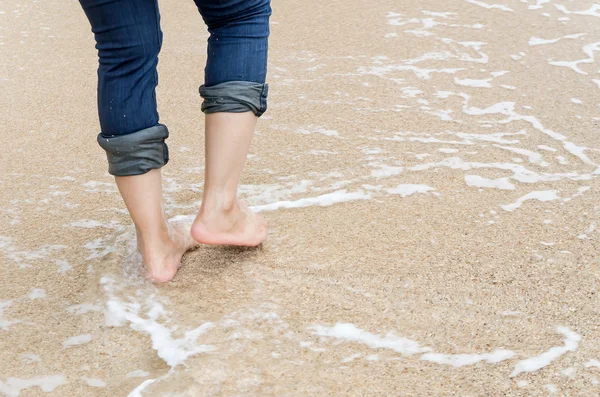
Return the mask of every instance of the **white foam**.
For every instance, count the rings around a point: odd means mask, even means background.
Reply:
[[[554,39],[543,39],[535,37],[531,37],[529,40],[528,44],[531,46],[550,44],[556,43],[557,42],[563,39],[573,39],[581,37],[586,35],[586,33],[581,33],[577,34],[574,34],[568,35]]]
[[[41,299],[46,297],[46,293],[44,289],[34,288],[30,291],[30,292],[28,296],[31,300]]]
[[[577,350],[581,337],[580,335],[565,327],[557,327],[556,331],[565,336],[564,345],[550,348],[549,350],[537,356],[522,360],[518,362],[510,376],[512,377],[517,376],[522,373],[526,373],[533,372],[545,367],[560,357],[568,352],[573,352]]]
[[[316,335],[323,337],[334,338],[349,342],[355,342],[364,344],[374,349],[389,349],[406,356],[421,354],[420,359],[426,361],[457,367],[472,365],[484,361],[491,364],[494,364],[514,357],[515,353],[508,350],[498,349],[491,353],[475,354],[443,354],[432,352],[431,348],[421,346],[419,342],[406,338],[400,337],[390,332],[384,336],[371,333],[363,330],[350,323],[338,323],[332,327],[318,326],[313,326],[308,328]],[[346,362],[350,361],[357,357],[351,357]]]
[[[38,387],[45,393],[53,392],[58,387],[67,383],[66,378],[62,375],[50,375],[46,376],[38,376],[28,379],[12,378],[14,377],[8,378],[5,383],[0,380],[0,393],[2,393],[9,397],[19,397],[21,392],[22,391],[32,387]]]
[[[365,344],[370,347],[376,349],[384,348],[393,350],[404,355],[410,355],[432,351],[427,347],[423,347],[417,342],[413,340],[397,336],[392,333],[382,336],[371,333],[357,328],[354,324],[348,323],[338,323],[332,327],[318,326],[313,326],[309,328],[318,336],[329,337],[340,339],[351,342],[357,342]]]
[[[454,80],[455,84],[462,86],[472,87],[479,88],[490,88],[493,86],[489,83],[494,79],[488,78],[490,79],[472,79],[468,78],[464,79],[459,79],[455,77]]]
[[[553,384],[546,384],[544,387],[552,394],[556,393],[558,390],[558,388]]]
[[[313,125],[309,125],[305,127],[307,128],[299,128],[295,131],[298,133],[306,135],[314,133],[318,133],[327,136],[339,136],[339,135],[338,131],[334,130],[326,129],[326,128],[322,126]]]
[[[582,196],[588,191],[591,189],[591,186],[582,186],[580,187],[579,187],[576,193],[575,193],[570,197],[564,198],[563,200],[564,202],[568,202],[574,199],[575,198]]]
[[[86,228],[95,228],[100,227],[114,229],[118,228],[119,226],[117,222],[114,222],[106,224],[103,223],[95,220],[91,220],[87,219],[88,220],[84,220],[73,222],[69,225],[73,227]]]
[[[335,155],[339,153],[337,152],[325,150],[311,150],[307,153],[318,156],[323,155]]]
[[[559,4],[555,4],[555,7],[559,10],[566,14],[571,14],[584,15],[591,16],[600,17],[600,4],[595,4],[591,5],[589,9],[581,11],[570,11],[563,5]]]
[[[491,75],[494,77],[499,77],[507,74],[511,72],[507,70],[503,70],[499,71],[491,72]]]
[[[36,362],[40,362],[42,361],[40,356],[35,354],[29,353],[23,353],[25,354],[21,354],[21,359],[23,362],[28,364]]]
[[[439,167],[447,167],[453,169],[467,170],[476,169],[482,169],[489,168],[513,172],[511,179],[521,182],[528,183],[547,182],[558,181],[562,179],[578,180],[587,180],[592,179],[592,174],[580,174],[576,172],[564,173],[537,173],[524,167],[523,165],[511,163],[491,163],[467,162],[458,157],[446,158],[439,162],[425,163],[414,166],[408,168],[409,171],[421,171]]]
[[[242,194],[249,198],[250,205],[268,202],[273,202],[288,199],[296,194],[308,192],[311,187],[315,185],[315,181],[309,180],[301,180],[299,181],[295,181],[284,184],[254,185],[240,185],[238,191]],[[322,177],[327,178],[327,175]]]
[[[8,251],[12,251],[13,247],[12,246],[13,242],[11,237],[5,236],[0,236],[0,249],[6,250]]]
[[[312,206],[329,206],[340,203],[358,200],[366,200],[371,198],[371,195],[362,191],[352,192],[348,192],[345,190],[340,190],[315,197],[304,198],[293,201],[281,201],[269,204],[254,206],[250,208],[256,212],[269,211],[273,211],[286,208],[300,208]]]
[[[537,0],[536,4],[534,5],[529,5],[528,8],[529,9],[531,10],[543,8],[543,4],[548,3],[552,0]],[[520,0],[523,2],[528,2],[525,0]]]
[[[160,380],[160,378],[156,379],[149,379],[144,381],[131,392],[128,395],[128,397],[143,397],[142,395],[142,391],[147,387],[156,382]]]
[[[99,388],[103,388],[107,386],[106,382],[100,379],[94,378],[82,377],[81,379],[86,382],[87,385],[93,387]]]
[[[600,361],[595,359],[592,359],[590,360],[584,364],[585,369],[586,368],[590,368],[595,367],[600,368]]]
[[[12,305],[12,300],[7,300],[9,301],[0,301],[0,328],[1,330],[8,331],[9,326],[20,323],[22,322],[19,320],[9,320],[5,318],[4,317],[4,310]]]
[[[395,166],[389,166],[384,164],[381,164],[377,165],[378,169],[371,171],[371,176],[377,178],[384,178],[392,176],[398,175],[403,172],[403,167]]]
[[[555,190],[550,190],[546,191],[535,191],[527,194],[519,198],[516,202],[509,204],[500,206],[505,210],[510,212],[513,211],[521,206],[525,201],[532,200],[537,200],[543,202],[545,202],[559,199],[560,198]]]
[[[92,335],[90,334],[81,334],[83,335],[79,335],[71,337],[63,341],[63,348],[67,348],[88,343],[92,340]]]
[[[478,116],[490,114],[503,114],[509,117],[505,120],[498,122],[502,124],[514,121],[524,121],[530,124],[536,129],[553,139],[562,142],[564,148],[572,154],[580,159],[583,163],[597,167],[598,165],[591,161],[584,153],[587,148],[581,147],[567,140],[567,137],[561,134],[544,127],[543,125],[536,117],[527,115],[521,115],[515,111],[515,102],[501,102],[484,109],[464,106],[463,108],[463,112],[470,115],[476,115]]]
[[[86,191],[92,193],[103,192],[108,193],[112,193],[116,191],[115,185],[114,183],[110,183],[98,181],[89,181],[81,185],[87,188]],[[103,190],[99,189],[100,187],[104,187],[105,189]]]
[[[525,380],[520,380],[517,382],[517,386],[521,388],[527,387],[529,385],[529,381]]]
[[[109,254],[113,252],[115,249],[113,245],[108,244],[108,240],[110,240],[112,236],[108,236],[102,237],[95,240],[89,242],[84,245],[84,247],[91,251],[89,256],[85,260],[99,259],[104,257]]]
[[[460,150],[456,149],[450,148],[441,148],[437,150],[441,153],[449,154],[456,153]]]
[[[401,195],[402,197],[406,197],[418,193],[427,193],[436,189],[428,185],[420,184],[401,184],[393,188],[384,189],[387,193],[397,195]]]
[[[549,64],[556,66],[567,67],[573,70],[577,73],[585,75],[589,74],[579,68],[579,64],[590,64],[595,62],[595,57],[594,53],[600,51],[600,42],[596,42],[583,46],[583,52],[589,57],[584,59],[573,61],[550,61]]]
[[[537,147],[542,150],[544,150],[552,152],[557,152],[557,149],[544,145],[538,145]]]
[[[79,315],[84,314],[93,311],[97,312],[101,312],[103,310],[102,307],[96,305],[85,303],[81,303],[83,304],[78,304],[70,306],[65,310],[69,313]]]
[[[65,176],[63,177],[55,177],[52,179],[60,180],[71,181],[75,181],[76,179],[74,177],[70,176]]]
[[[579,239],[587,239],[589,234],[591,234],[595,229],[595,225],[593,222],[586,230],[584,233],[578,236]]]
[[[503,11],[514,12],[512,11],[514,10],[507,6],[499,4],[489,4],[482,1],[474,0],[464,0],[467,2],[488,9],[498,9]]]
[[[66,272],[74,268],[69,264],[69,262],[68,261],[63,259],[60,259],[55,261],[55,262],[59,267],[59,272],[62,273]]]
[[[353,354],[350,356],[346,357],[341,360],[342,363],[346,363],[354,361],[355,359],[360,357],[361,355],[361,353],[355,353],[357,354]]]
[[[18,251],[13,247],[9,245],[9,246],[3,249],[7,252],[7,257],[12,260],[16,262],[20,268],[25,268],[33,266],[33,263],[46,258],[52,254],[56,251],[64,249],[68,247],[64,245],[44,245],[35,250],[31,251]]]
[[[440,12],[423,10],[421,12],[426,15],[437,17],[440,17],[446,19],[451,18],[451,17],[456,15],[456,13],[452,12]]]
[[[529,162],[533,164],[539,165],[545,167],[549,165],[547,162],[543,161],[541,154],[525,149],[499,145],[495,144],[493,146],[501,149],[511,151],[511,152],[527,156]]]
[[[571,98],[571,102],[577,104],[581,104],[583,103],[580,99],[576,98]]]
[[[145,377],[149,376],[150,374],[149,372],[142,370],[137,370],[129,372],[126,376],[126,378]]]
[[[373,66],[368,68],[362,67],[358,69],[358,73],[375,75],[381,77],[385,76],[385,75],[395,71],[412,71],[418,78],[426,80],[431,79],[431,74],[435,73],[452,74],[465,70],[464,68],[443,68],[439,69],[431,68],[420,68],[414,65],[387,65],[383,66]]]
[[[592,80],[598,87],[599,89],[600,87],[600,79],[592,79]]]
[[[451,354],[429,353],[422,355],[420,359],[427,361],[434,362],[439,364],[450,365],[454,367],[460,367],[475,364],[484,361],[491,364],[494,364],[514,357],[515,353],[509,350],[498,349],[491,353],[475,354]]]
[[[149,335],[152,341],[152,347],[157,353],[169,366],[174,367],[181,364],[189,357],[200,353],[212,351],[214,347],[195,343],[197,338],[214,327],[213,323],[207,322],[194,329],[185,332],[184,336],[176,340],[173,336],[174,329],[170,328],[163,324],[159,323],[159,319],[166,316],[166,312],[160,302],[152,295],[147,298],[148,311],[144,314],[139,314],[142,308],[140,304],[135,302],[130,303],[122,301],[114,295],[115,283],[111,277],[102,277],[100,281],[109,298],[106,304],[107,308],[107,314],[115,325],[119,324],[128,323],[132,329]]]
[[[575,376],[576,372],[576,368],[572,367],[570,367],[561,371],[561,374],[571,379],[573,379]]]
[[[507,190],[514,190],[515,186],[510,182],[509,178],[488,179],[477,175],[466,175],[464,179],[468,186],[483,188],[491,188]]]

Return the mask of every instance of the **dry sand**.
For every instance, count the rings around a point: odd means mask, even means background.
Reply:
[[[129,218],[106,168],[104,154],[96,144],[95,74],[96,56],[88,23],[76,1],[4,0],[0,6],[0,120],[2,133],[0,191],[0,395],[14,396],[405,395],[515,396],[530,395],[599,396],[600,342],[598,289],[599,173],[600,7],[589,1],[541,0],[274,1],[270,60],[270,110],[260,122],[241,189],[252,205],[263,211],[272,228],[262,251],[203,247],[185,257],[183,267],[172,283],[153,287],[140,279]],[[206,33],[193,2],[161,1],[165,41],[161,57],[159,94],[161,120],[170,127],[172,160],[164,170],[168,215],[193,215],[201,196],[203,168],[203,119],[196,87],[202,82]]]

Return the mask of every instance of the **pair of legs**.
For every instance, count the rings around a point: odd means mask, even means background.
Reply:
[[[202,205],[190,231],[176,228],[168,224],[163,208],[161,169],[168,161],[168,150],[165,141],[169,134],[166,126],[159,124],[155,91],[158,82],[157,67],[162,38],[157,0],[80,0],[95,36],[99,57],[98,80],[98,110],[102,132],[98,136],[98,142],[107,152],[110,173],[115,176],[116,182],[136,227],[139,248],[150,277],[159,283],[174,278],[183,254],[197,243],[257,246],[266,238],[266,225],[263,219],[247,210],[237,199],[237,188],[258,117],[266,110],[267,85],[265,84],[270,10],[269,0],[194,0],[209,30],[207,65],[205,69],[205,84],[199,88],[204,101],[201,109],[206,113],[205,132],[206,149],[205,182]]]

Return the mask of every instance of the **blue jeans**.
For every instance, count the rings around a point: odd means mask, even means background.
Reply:
[[[101,130],[97,141],[107,154],[110,174],[118,176],[138,175],[163,166],[168,162],[168,150],[165,140],[168,136],[167,127],[159,123],[155,89],[158,83],[157,64],[162,42],[162,34],[157,0],[79,0],[92,26],[99,58],[98,77],[98,111]],[[194,0],[209,31],[205,82],[200,88],[200,94],[203,98],[202,111],[206,113],[252,111],[257,117],[265,113],[268,88],[266,81],[270,7],[270,0]]]

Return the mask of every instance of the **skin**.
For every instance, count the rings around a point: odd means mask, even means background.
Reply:
[[[267,238],[267,224],[261,216],[250,211],[237,196],[238,185],[254,132],[257,118],[252,112],[245,113],[216,113],[207,115],[205,125],[206,142],[205,151],[206,160],[203,199],[199,212],[190,230],[180,225],[169,224],[164,213],[163,204],[161,170],[156,169],[142,175],[122,177],[116,177],[117,185],[136,227],[138,248],[142,256],[149,278],[157,282],[166,282],[172,280],[180,266],[182,255],[199,244],[257,246]]]

